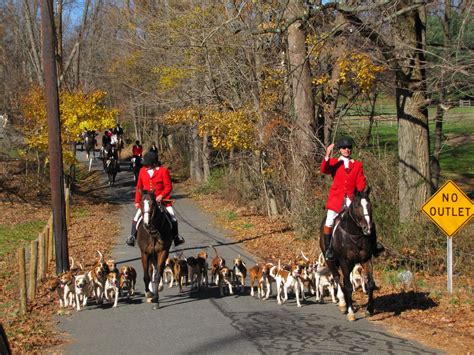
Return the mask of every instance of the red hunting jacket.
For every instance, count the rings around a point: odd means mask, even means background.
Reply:
[[[170,175],[169,171],[166,167],[163,166],[154,168],[154,172],[151,178],[146,167],[142,167],[140,170],[138,179],[136,187],[135,202],[140,204],[141,200],[141,191],[144,190],[152,191],[155,187],[155,196],[162,195],[164,199],[171,199],[172,184]],[[169,206],[173,205],[169,202],[164,205]]]
[[[343,161],[337,158],[331,158],[327,160],[324,158],[321,164],[320,171],[325,174],[331,174],[333,178],[333,183],[331,187],[326,205],[326,208],[338,212],[342,209],[344,202],[344,198],[347,196],[351,201],[353,197],[355,188],[359,191],[362,191],[366,186],[366,180],[363,171],[363,166],[361,162],[350,158],[349,166],[347,170],[345,169]]]
[[[132,155],[135,156],[139,156],[141,157],[143,152],[143,148],[141,146],[133,145],[132,150]]]

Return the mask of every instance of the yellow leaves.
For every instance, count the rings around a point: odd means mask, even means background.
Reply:
[[[166,91],[171,89],[178,85],[182,80],[191,76],[192,71],[188,69],[182,69],[174,67],[162,66],[152,68],[152,73],[159,75],[158,83],[159,87],[162,91]]]
[[[68,92],[64,91],[60,93],[60,104],[61,136],[63,144],[64,156],[66,160],[73,159],[72,154],[68,151],[70,148],[70,143],[78,140],[78,136],[85,130],[101,130],[115,126],[118,110],[107,108],[103,102],[106,97],[106,92],[100,90],[96,90],[86,94],[79,90],[72,92]],[[25,120],[23,128],[25,135],[25,143],[31,147],[40,151],[47,152],[48,146],[48,137],[47,120],[43,92],[41,88],[32,88],[22,103],[22,109]]]
[[[371,58],[367,54],[353,51],[347,55],[338,59],[337,64],[340,69],[339,77],[338,81],[341,83],[348,82],[352,82],[360,88],[362,92],[366,92],[371,89],[375,81],[377,73],[382,72],[384,67],[374,64]]]
[[[247,150],[253,147],[255,132],[255,127],[252,118],[252,114],[246,110],[226,111],[225,112],[209,109],[200,110],[197,108],[190,107],[185,109],[175,110],[168,113],[164,118],[164,122],[170,125],[191,125],[196,124],[198,128],[198,134],[202,137],[206,135],[210,137],[213,148],[223,150],[231,150],[235,148]]]

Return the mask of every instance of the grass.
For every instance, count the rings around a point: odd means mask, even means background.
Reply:
[[[25,245],[36,238],[38,234],[44,227],[46,223],[45,221],[30,221],[28,222],[21,223],[12,227],[0,224],[0,257],[12,252],[18,248]]]
[[[470,137],[474,136],[474,107],[456,107],[449,111],[448,115],[444,118],[443,129],[444,139],[441,154],[440,164],[442,173],[445,177],[461,176],[465,178],[474,178],[474,141]],[[385,150],[396,152],[398,144],[397,127],[396,120],[380,121],[373,127],[371,146]],[[362,136],[366,134],[364,132],[368,123],[358,120],[356,124],[348,119],[350,128]],[[434,122],[432,118],[435,113],[435,108],[430,109],[430,117],[429,124],[431,148],[433,150],[434,130]]]

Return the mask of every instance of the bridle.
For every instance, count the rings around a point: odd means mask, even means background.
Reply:
[[[353,220],[357,227],[363,230],[364,229],[360,219],[355,217],[354,214],[354,202],[352,202],[348,209],[348,213],[351,219]],[[359,204],[361,204],[361,208],[363,209],[362,217],[366,220],[368,228],[369,232],[371,228],[372,219],[367,207],[365,209],[361,202],[363,198],[367,201],[368,200],[362,197],[360,202],[359,200]]]

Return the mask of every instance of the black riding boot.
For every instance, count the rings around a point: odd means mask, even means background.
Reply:
[[[176,247],[179,245],[184,243],[186,241],[179,235],[178,228],[178,222],[176,221],[172,221],[172,231],[173,239],[175,247]]]
[[[326,249],[325,252],[325,259],[331,261],[334,259],[334,254],[331,241],[332,235],[333,234],[324,234],[323,237],[324,244]]]
[[[328,226],[324,225],[322,230],[323,236],[323,241],[325,249],[325,259],[328,260],[332,261],[334,258],[334,254],[331,241],[333,228]]]
[[[131,232],[130,236],[126,238],[126,244],[130,246],[134,246],[135,245],[136,233],[137,231],[136,226],[137,222],[135,221],[132,222]]]

